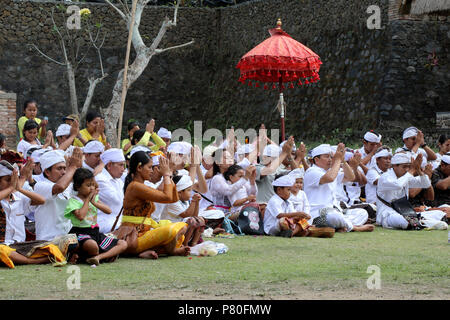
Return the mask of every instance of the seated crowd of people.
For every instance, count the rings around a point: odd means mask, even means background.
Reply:
[[[54,134],[46,128],[48,121],[37,118],[37,102],[29,99],[24,106],[24,115],[18,121],[20,143],[10,150],[5,146],[4,136],[0,135],[1,160],[0,169],[0,264],[13,268],[15,264],[36,264],[52,262],[58,264],[83,262],[99,265],[101,261],[112,262],[120,255],[156,259],[161,255],[189,255],[192,247],[203,242],[205,230],[211,228],[214,234],[234,232],[244,218],[248,219],[250,233],[287,237],[317,237],[332,238],[336,232],[372,232],[376,226],[393,229],[446,229],[450,215],[450,136],[440,136],[439,152],[435,153],[425,142],[423,133],[415,127],[407,128],[402,135],[404,146],[394,151],[382,144],[382,136],[372,131],[365,133],[360,150],[351,150],[341,143],[335,146],[323,144],[308,151],[303,143],[296,144],[292,136],[278,145],[267,137],[263,124],[255,140],[241,145],[231,129],[225,139],[218,139],[203,149],[186,141],[171,141],[171,131],[161,127],[155,132],[155,120],[150,120],[142,130],[136,121],[128,124],[128,137],[121,142],[121,148],[113,148],[106,140],[104,119],[95,111],[87,112],[85,128],[81,131],[77,114],[65,117]]]

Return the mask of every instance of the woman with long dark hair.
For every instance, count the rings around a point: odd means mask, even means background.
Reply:
[[[121,225],[115,233],[119,239],[127,239],[128,247],[124,254],[137,255],[142,258],[149,258],[156,259],[160,253],[171,255],[188,255],[190,252],[190,248],[182,245],[184,240],[184,235],[187,229],[187,224],[183,222],[171,223],[167,221],[158,223],[150,217],[155,210],[155,206],[154,202],[165,203],[173,203],[179,200],[177,190],[175,185],[171,179],[171,173],[167,159],[161,156],[159,165],[160,171],[163,177],[163,182],[164,186],[162,191],[151,188],[144,184],[144,181],[149,180],[152,173],[152,159],[144,151],[139,151],[131,155],[127,178],[125,178],[124,191],[123,213]]]
[[[85,120],[86,118],[86,128],[80,131],[77,137],[74,141],[74,146],[83,147],[88,141],[93,140],[99,140],[102,144],[106,146],[107,142],[105,132],[105,125],[104,120],[98,112],[94,111],[89,111],[86,115]]]
[[[439,137],[438,142],[438,144],[439,152],[436,153],[437,159],[431,163],[433,164],[433,169],[435,169],[440,166],[441,160],[443,155],[450,152],[450,136],[443,134]]]

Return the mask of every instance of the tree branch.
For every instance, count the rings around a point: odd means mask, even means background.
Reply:
[[[166,51],[180,48],[193,44],[195,42],[193,38],[190,42],[183,44],[167,48],[163,49],[157,49],[155,50],[155,54],[159,54]]]
[[[108,0],[105,0],[106,3],[110,5],[113,9],[115,9],[124,20],[128,22],[127,19],[126,15],[119,9],[113,4]]]
[[[96,86],[99,83],[105,78],[109,75],[105,73],[102,77],[94,79],[93,77],[88,78],[89,84],[88,92],[80,115],[80,120],[84,118],[88,110],[92,100]]]
[[[45,54],[40,50],[39,49],[35,44],[28,44],[33,47],[44,57],[55,63],[60,65],[64,66],[67,64],[57,61],[54,59],[50,57]]]

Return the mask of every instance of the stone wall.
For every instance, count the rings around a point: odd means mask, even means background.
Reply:
[[[7,93],[0,90],[0,124],[1,132],[6,138],[6,146],[9,148],[14,148],[16,143],[16,103],[17,95],[14,93]]]
[[[432,131],[436,112],[448,110],[450,74],[449,65],[449,22],[440,20],[432,21],[394,19],[391,0],[257,0],[235,6],[218,9],[198,8],[180,8],[177,27],[167,33],[161,47],[176,45],[195,39],[195,45],[153,57],[149,66],[127,94],[124,122],[133,118],[143,123],[151,117],[156,118],[158,124],[173,129],[180,127],[191,128],[194,120],[203,120],[203,130],[213,127],[223,129],[232,126],[247,129],[264,122],[268,128],[279,128],[279,115],[275,108],[278,98],[278,91],[245,86],[238,82],[239,72],[235,67],[240,57],[269,36],[268,29],[273,28],[278,18],[283,20],[283,29],[295,39],[309,47],[321,57],[323,64],[320,71],[321,80],[318,84],[286,90],[284,94],[287,105],[286,126],[288,134],[293,134],[300,139],[324,139],[339,132],[357,136],[366,129],[376,129],[398,135],[398,131],[411,123]],[[70,113],[67,84],[64,68],[56,65],[43,58],[26,44],[35,43],[52,58],[60,57],[48,13],[56,2],[38,1],[0,0],[0,67],[5,71],[0,80],[0,89],[17,93],[18,107],[27,98],[33,97],[39,101],[39,114],[48,116],[54,129],[63,115]],[[111,75],[97,88],[92,108],[106,107],[111,97],[111,91],[124,60],[127,32],[118,15],[105,4],[83,3],[79,7],[89,7],[108,31],[103,52],[105,71]],[[170,8],[149,6],[143,15],[140,32],[149,44],[157,32],[164,16],[174,14]],[[79,100],[81,106],[88,86],[87,76],[100,73],[96,55],[92,50],[77,73]],[[369,5],[379,5],[382,10],[382,30],[370,30],[366,27],[369,14],[365,11]],[[427,67],[428,57],[434,51],[437,55],[440,65]]]

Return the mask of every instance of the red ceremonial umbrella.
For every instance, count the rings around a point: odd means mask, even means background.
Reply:
[[[242,57],[236,67],[240,69],[241,74],[239,81],[243,83],[249,79],[248,85],[252,87],[252,80],[264,82],[264,88],[268,89],[267,83],[273,83],[272,89],[276,89],[276,83],[279,84],[280,99],[278,104],[281,116],[282,141],[285,141],[285,128],[284,124],[285,110],[285,106],[283,96],[283,91],[285,87],[283,83],[290,82],[289,88],[294,88],[294,83],[301,85],[305,85],[316,82],[320,80],[318,72],[322,63],[319,56],[310,49],[294,39],[281,29],[281,20],[278,18],[277,27],[269,30],[271,37],[262,42]],[[254,86],[258,87],[261,85],[257,81]]]

